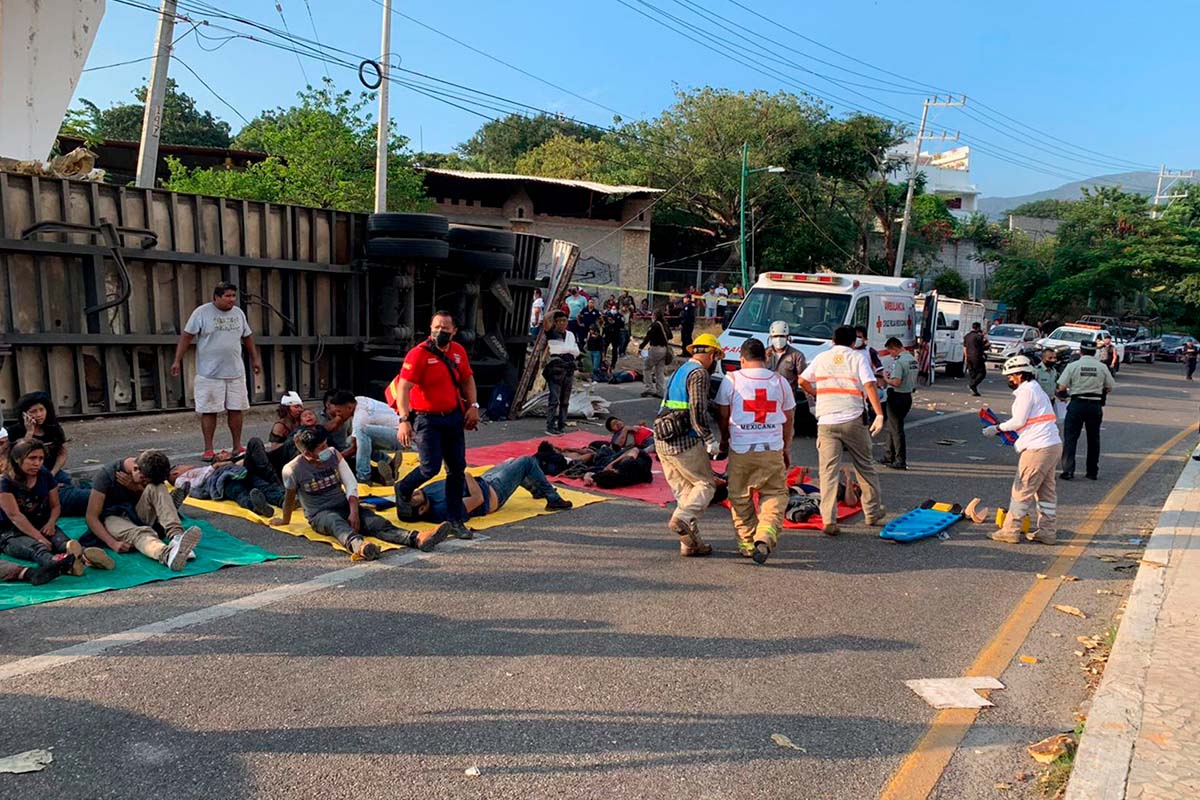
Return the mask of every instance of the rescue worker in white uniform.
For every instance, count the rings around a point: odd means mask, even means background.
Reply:
[[[795,399],[794,391],[779,374],[767,368],[765,347],[758,339],[747,339],[741,346],[740,369],[725,375],[715,399],[722,436],[722,451],[728,446],[729,456],[727,472],[729,498],[740,553],[762,565],[776,545],[789,496],[785,475],[790,464],[789,450],[793,435]],[[756,511],[754,500],[755,491],[760,505]]]
[[[1020,454],[1017,473],[1012,486],[1009,508],[1003,526],[991,534],[992,540],[1019,544],[1023,518],[1032,514],[1035,501],[1037,524],[1027,535],[1029,540],[1047,544],[1056,544],[1056,469],[1063,450],[1055,412],[1048,397],[1037,381],[1033,366],[1025,355],[1010,357],[1005,363],[1002,372],[1014,394],[1011,419],[983,429],[984,436],[995,436],[1004,431],[1018,434],[1013,448]]]
[[[840,533],[837,517],[837,499],[843,448],[849,456],[861,487],[866,524],[874,526],[882,525],[887,511],[881,504],[877,470],[872,453],[871,437],[882,431],[885,420],[874,373],[866,352],[852,349],[857,335],[853,327],[841,326],[833,332],[834,347],[816,356],[800,378],[800,385],[807,393],[815,395],[818,426],[817,443],[821,500],[820,506],[824,533],[832,536]],[[869,428],[863,423],[864,397],[876,415]]]

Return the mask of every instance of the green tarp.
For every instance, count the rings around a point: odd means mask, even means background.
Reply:
[[[111,553],[117,566],[112,571],[90,568],[80,577],[64,575],[45,585],[36,587],[24,582],[0,582],[0,610],[8,609],[130,587],[158,581],[213,572],[223,567],[255,564],[278,559],[283,557],[242,541],[204,521],[186,519],[184,525],[196,525],[202,530],[202,538],[195,552],[197,557],[181,571],[175,572],[137,552],[122,554]],[[78,538],[87,532],[83,518],[60,519],[60,526],[71,538]],[[15,563],[21,562],[0,556]]]

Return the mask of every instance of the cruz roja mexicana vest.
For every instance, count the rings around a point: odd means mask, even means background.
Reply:
[[[778,374],[764,368],[751,368],[730,373],[727,377],[731,384],[732,394],[730,405],[730,445],[736,452],[743,452],[757,445],[765,446],[769,451],[783,449],[783,432],[786,421],[786,411],[794,407],[794,395],[792,390]]]

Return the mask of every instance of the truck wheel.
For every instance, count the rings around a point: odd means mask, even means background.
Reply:
[[[436,239],[386,238],[373,238],[366,243],[366,254],[369,259],[386,261],[404,259],[445,260],[450,252],[447,241]]]
[[[419,213],[372,213],[367,220],[368,238],[445,238],[449,229],[448,219],[442,215]]]

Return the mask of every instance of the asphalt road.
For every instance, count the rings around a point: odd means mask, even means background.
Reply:
[[[415,559],[409,553],[305,584],[352,565],[342,554],[229,517],[211,521],[256,545],[301,558],[0,613],[0,755],[52,747],[55,761],[40,774],[0,775],[0,798],[514,798],[860,798],[876,796],[923,735],[936,713],[904,686],[904,679],[961,675],[1061,548],[993,543],[985,527],[960,522],[950,538],[904,546],[883,542],[860,522],[836,540],[811,532],[789,532],[764,568],[736,556],[728,514],[714,508],[705,520],[705,534],[718,550],[710,559],[680,559],[663,508],[617,500],[489,531],[489,536]],[[1072,725],[1083,694],[1074,636],[1098,633],[1113,616],[1132,575],[1092,556],[1131,550],[1128,540],[1150,527],[1181,466],[1189,436],[1136,483],[1072,571],[1082,580],[1062,584],[1054,600],[1084,609],[1087,621],[1046,610],[1020,651],[1040,658],[1039,665],[1012,664],[998,677],[1005,683],[956,751],[935,793],[944,798],[995,797],[994,784],[1032,766],[1023,746]],[[1015,463],[1014,452],[982,437],[962,380],[919,392],[910,442],[910,471],[883,475],[884,501],[893,513],[929,499],[1005,504]],[[1196,421],[1196,405],[1179,368],[1127,365],[1106,411],[1101,479],[1059,485],[1063,539],[1142,457]],[[105,460],[156,440],[178,454],[196,450],[189,416],[74,424],[74,457]],[[471,444],[540,436],[539,420],[487,426]],[[632,387],[604,388],[622,415],[637,420],[654,412]],[[56,665],[36,657],[115,635],[89,656]],[[994,371],[985,385],[986,400],[1003,414],[1011,398]],[[792,461],[815,465],[813,443],[797,443]],[[248,597],[216,615],[204,609]],[[1027,782],[1007,796],[1036,796]],[[777,745],[772,735],[785,735],[798,749]],[[166,630],[138,628],[168,620]]]

